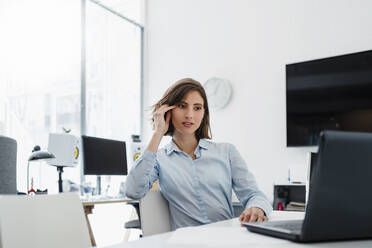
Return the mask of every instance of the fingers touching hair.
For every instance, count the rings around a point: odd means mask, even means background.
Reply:
[[[195,133],[198,139],[204,138],[211,139],[211,134],[209,120],[209,110],[208,103],[205,91],[201,83],[191,78],[185,78],[176,82],[168,88],[160,100],[152,106],[152,116],[161,105],[167,104],[170,106],[174,105],[180,102],[185,96],[188,92],[192,91],[196,91],[200,94],[204,101],[204,107],[205,111],[204,115],[203,120],[199,128]],[[174,128],[172,123],[170,121],[168,132],[164,135],[173,135]],[[152,121],[155,119],[152,117]]]

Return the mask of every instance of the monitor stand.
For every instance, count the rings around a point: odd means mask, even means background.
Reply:
[[[101,176],[97,176],[96,187],[97,191],[97,195],[101,195]]]
[[[63,191],[63,183],[62,176],[63,170],[63,166],[57,166],[57,170],[59,175],[58,185],[59,191],[59,193],[62,193]]]

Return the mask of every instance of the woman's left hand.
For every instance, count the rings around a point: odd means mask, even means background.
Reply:
[[[245,209],[242,213],[239,218],[240,222],[258,222],[267,221],[268,219],[265,215],[264,211],[261,209],[257,207],[252,207],[248,209]]]

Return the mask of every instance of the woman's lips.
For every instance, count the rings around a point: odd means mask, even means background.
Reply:
[[[193,123],[189,122],[182,122],[182,124],[186,127],[192,127]]]

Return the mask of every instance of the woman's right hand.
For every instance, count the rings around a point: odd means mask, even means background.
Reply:
[[[154,127],[155,132],[160,134],[163,135],[168,131],[170,119],[171,119],[171,111],[169,111],[177,106],[170,106],[166,104],[161,106],[156,110],[153,116],[154,120],[153,125],[154,123],[153,129]]]

